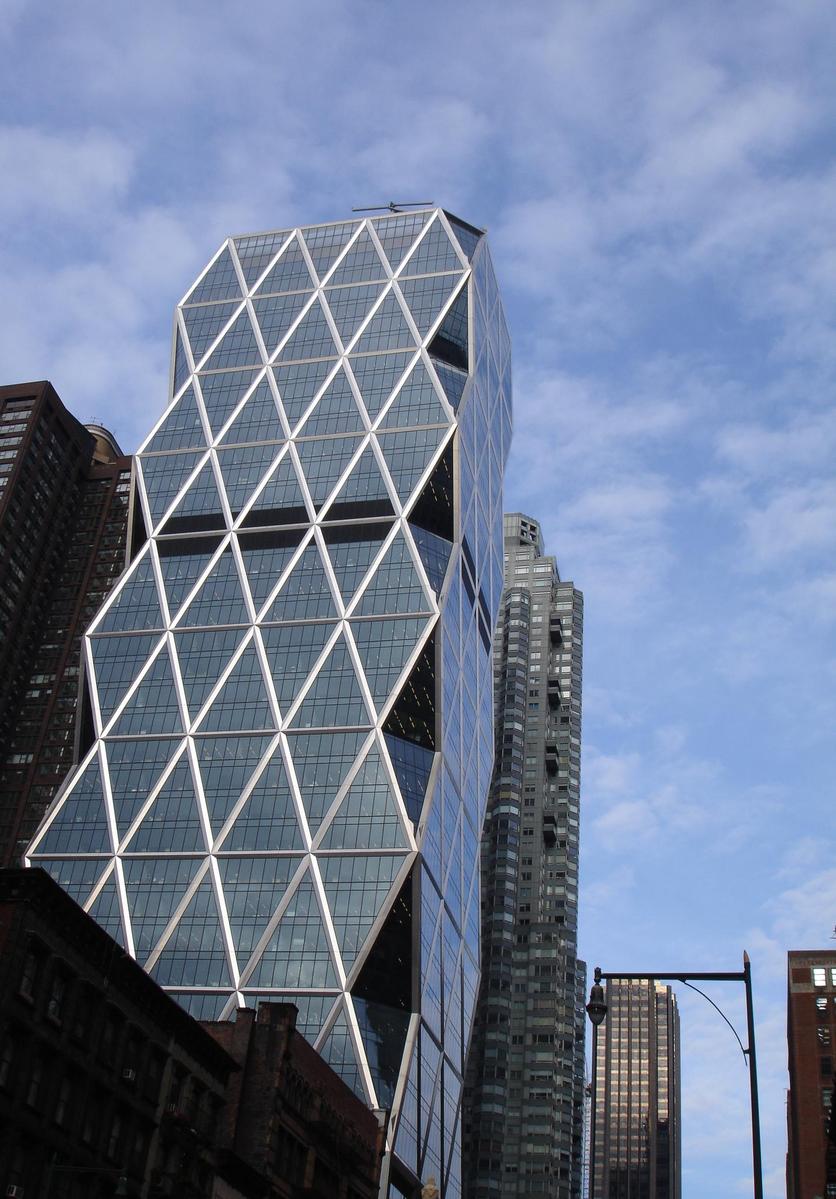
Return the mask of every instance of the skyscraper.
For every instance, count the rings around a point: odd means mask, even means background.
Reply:
[[[86,635],[86,691],[92,735],[73,774],[30,848],[30,861],[47,867],[193,1014],[212,1019],[261,997],[293,999],[302,1032],[370,1105],[390,1108],[391,1194],[411,1194],[422,1179],[453,1198],[460,1193],[459,1103],[463,1062],[478,982],[479,897],[478,840],[493,757],[491,635],[502,586],[502,475],[511,428],[510,346],[486,242],[481,232],[438,209],[243,237],[226,241],[177,309],[169,407],[138,453],[129,570]]]
[[[669,985],[646,981],[609,979],[606,991],[608,1009],[605,1021],[597,1028],[593,1083],[590,1176],[590,1199],[681,1199],[680,1057],[679,1020],[676,999]]]
[[[72,763],[81,635],[124,566],[131,463],[101,426],[83,426],[68,412],[50,383],[43,381],[0,387],[0,865],[16,864]]]
[[[789,1069],[787,1191],[788,1199],[829,1199],[836,1194],[836,1127],[833,1110],[834,1075],[834,1039],[836,1035],[836,950],[803,951],[797,950],[788,953],[788,1065]]]
[[[542,1194],[561,1199],[580,1199],[583,1149],[585,966],[577,960],[578,874],[583,598],[571,582],[561,582],[554,557],[544,556],[539,522],[518,512],[504,517],[505,584],[494,644],[497,759],[482,840],[482,983],[468,1062],[466,1102],[466,1193],[470,1199]]]

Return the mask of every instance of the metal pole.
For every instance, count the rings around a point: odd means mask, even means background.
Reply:
[[[591,1093],[589,1124],[588,1186],[587,1191],[589,1199],[594,1199],[595,1127],[595,1121],[597,1106],[597,1045],[598,1029],[597,1025],[593,1024],[592,1048]]]
[[[755,1199],[763,1199],[763,1187],[758,1093],[754,1021],[751,978],[751,967],[748,953],[744,951],[743,959],[746,1000],[748,1042],[747,1054],[749,1067],[752,1125],[752,1142],[754,1189]]]

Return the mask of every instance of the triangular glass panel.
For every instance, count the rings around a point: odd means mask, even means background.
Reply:
[[[337,616],[333,598],[316,543],[309,542],[272,604],[262,618],[262,622],[275,622]]]
[[[144,738],[135,740],[107,741],[105,747],[119,841],[123,839],[172,756],[183,742],[173,739],[156,739]]]
[[[379,1104],[383,1107],[391,1110],[400,1069],[409,1021],[409,1013],[384,1004],[371,1002],[354,995],[353,1002],[367,1059]]]
[[[412,360],[410,353],[395,353],[393,354],[379,354],[363,357],[352,356],[348,359],[366,408],[371,418],[375,418],[390,396]]]
[[[208,875],[199,886],[169,937],[159,957],[149,972],[160,986],[200,986],[229,987],[233,985],[229,970],[214,891]]]
[[[170,614],[172,619],[176,616],[184,599],[208,564],[220,542],[219,537],[204,537],[185,540],[161,540],[157,544],[163,582]]]
[[[42,858],[38,856],[37,865],[48,873],[79,905],[83,906],[98,881],[109,864],[109,858],[89,859],[76,859]]]
[[[354,346],[353,353],[358,354],[371,353],[414,348],[416,343],[399,303],[394,293],[390,292],[376,312]]]
[[[242,522],[243,527],[273,526],[309,523],[308,510],[291,453],[286,453],[270,475],[265,485],[249,508]]]
[[[334,1007],[337,994],[306,994],[298,992],[283,993],[269,992],[253,992],[245,987],[243,991],[246,1007],[257,1008],[260,1003],[292,1003],[299,1009],[295,1028],[309,1043],[313,1044]]]
[[[405,859],[402,855],[361,855],[318,856],[318,861],[340,951],[346,973],[350,970],[376,918],[384,906],[394,879]]]
[[[283,713],[289,708],[309,674],[334,628],[332,624],[295,624],[280,626],[265,626],[260,630],[280,706]]]
[[[267,473],[271,465],[281,451],[282,445],[274,443],[263,446],[247,446],[225,449],[218,449],[217,453],[226,492],[233,517],[237,517]]]
[[[302,861],[301,857],[274,857],[251,858],[220,858],[219,865],[222,885],[239,966],[244,966],[278,906],[294,873]]]
[[[203,426],[196,403],[193,386],[188,387],[143,449],[143,454],[148,454],[166,451],[199,448],[205,448],[206,440]]]
[[[390,523],[381,523],[350,530],[341,527],[325,530],[328,552],[346,607],[353,597],[366,573],[373,558],[379,551],[383,542],[391,527]]]
[[[318,847],[318,851],[352,849],[409,849],[408,843],[390,782],[376,746],[373,746],[349,788]],[[329,859],[319,858],[324,871],[324,865]]]
[[[460,402],[468,377],[467,373],[438,359],[432,358],[432,364],[438,376],[444,391],[452,407],[456,411]]]
[[[392,515],[393,509],[390,494],[371,446],[367,446],[353,467],[351,472],[337,492],[329,511],[329,519],[338,519],[345,516],[366,513],[374,515]]]
[[[367,1099],[359,1067],[344,1012],[341,1010],[326,1039],[319,1049],[319,1055],[342,1079],[354,1092],[357,1097],[365,1104]]]
[[[391,615],[399,613],[429,611],[429,605],[407,545],[402,535],[398,535],[389,548],[365,590],[353,615]]]
[[[156,525],[201,460],[201,454],[197,452],[148,456],[139,456],[141,471],[152,519]]]
[[[288,734],[288,743],[303,804],[312,833],[318,830],[323,816],[333,801],[351,766],[355,760],[366,737],[366,733]]]
[[[37,854],[62,853],[112,853],[104,795],[104,788],[98,754],[95,754],[78,776],[71,789],[62,799],[46,833],[37,844],[36,850]]]
[[[273,531],[261,533],[239,532],[237,537],[244,564],[246,578],[257,610],[261,607],[276,584],[285,568],[298,547],[301,536],[298,532],[285,532]]]
[[[229,249],[225,246],[214,262],[189,294],[184,303],[188,305],[216,301],[240,299],[241,293],[237,275]]]
[[[168,993],[194,1020],[214,1022],[220,1020],[223,1010],[234,996],[234,992],[217,992],[193,993],[173,990]]]
[[[244,850],[255,851],[302,850],[304,846],[282,756],[281,749],[277,746],[258,778],[243,807],[223,841],[222,851]]]
[[[174,637],[188,709],[192,720],[196,719],[201,707],[228,664],[245,633],[245,629],[211,629],[195,632],[177,631]]]
[[[160,853],[203,852],[206,848],[200,820],[194,782],[187,753],[183,753],[165,782],[135,833],[127,844],[125,852],[131,853],[150,852]]]
[[[354,436],[335,438],[306,440],[297,442],[297,448],[303,472],[315,507],[320,508],[334,488],[340,476],[360,444],[361,438]]]
[[[183,728],[167,645],[161,651],[110,731],[112,736],[127,736],[172,733],[183,733]]]
[[[386,269],[368,231],[364,228],[350,249],[329,279],[329,286],[344,284],[365,282],[388,279]]]
[[[308,228],[302,231],[306,245],[320,280],[326,275],[329,269],[351,238],[357,228],[357,222],[340,223]]]
[[[261,297],[272,293],[309,292],[315,285],[297,239],[294,237],[257,289],[256,296]]]
[[[250,988],[268,987],[287,988],[334,988],[339,985],[324,926],[312,883],[306,875],[302,880],[293,895],[272,937],[262,953],[252,974],[243,981]]]
[[[464,371],[468,370],[468,290],[465,285],[446,313],[438,329],[428,346],[428,354]]]
[[[309,298],[309,293],[299,292],[287,295],[256,298],[252,302],[255,314],[268,354],[272,354],[289,329]]]
[[[230,370],[207,374],[200,374],[198,378],[203,399],[211,427],[215,436],[236,407],[247,390],[253,385],[259,373],[253,369],[245,370]]]
[[[123,865],[130,918],[137,960],[143,965],[158,941],[202,863],[198,858],[187,858],[162,857],[155,859],[123,859]]]
[[[216,837],[246,787],[272,740],[270,736],[242,737],[209,737],[199,736],[194,739],[210,824]]]
[[[380,284],[361,284],[327,290],[325,295],[331,314],[344,346],[350,342],[366,317],[380,297],[382,289]]]
[[[96,682],[96,691],[103,722],[107,721],[160,641],[160,633],[136,635],[127,637],[95,636],[90,639]]]
[[[435,220],[425,234],[403,269],[402,274],[408,276],[428,274],[451,271],[462,271],[462,265],[445,230],[439,221]]]
[[[182,629],[192,627],[226,625],[244,625],[249,623],[250,619],[232,549],[228,546],[220,556],[186,608],[178,627]]]
[[[304,437],[343,433],[363,433],[364,427],[351,386],[343,370],[339,370],[329,383],[319,400],[301,427],[298,435]]]
[[[333,357],[337,351],[331,331],[318,298],[316,298],[282,349],[278,357],[279,362],[301,361],[306,360]]]
[[[115,876],[111,875],[102,888],[94,902],[88,910],[88,915],[124,949],[125,945],[125,939],[118,893]]]
[[[278,414],[272,391],[267,380],[263,379],[257,386],[220,441],[222,446],[265,441],[282,441],[285,435]]]
[[[276,728],[271,710],[259,659],[252,641],[244,651],[200,724],[200,732],[258,731]]]
[[[379,433],[378,439],[386,461],[402,502],[406,502],[416,486],[420,478],[447,432],[446,428],[433,428],[393,433]]]
[[[461,279],[461,275],[443,275],[417,278],[402,278],[399,282],[400,289],[405,299],[410,312],[421,334],[422,338],[426,336],[454,289]]]
[[[391,694],[408,658],[417,645],[427,625],[426,618],[409,618],[362,621],[352,621],[351,626],[367,682],[378,710],[384,706]]]
[[[251,288],[273,259],[291,232],[286,230],[243,237],[236,239],[234,245],[248,288]]]
[[[320,361],[273,366],[273,371],[284,410],[291,428],[295,427],[334,367],[336,361],[332,358]]]
[[[188,361],[179,329],[175,332],[174,367],[174,373],[173,390],[175,395],[178,392],[188,377],[191,373],[191,367]]]
[[[238,306],[237,302],[208,304],[183,309],[183,317],[194,363],[199,362],[224,328],[230,321]]]
[[[472,261],[476,249],[484,235],[482,232],[459,221],[448,215],[451,227],[460,247],[468,259]]]
[[[438,424],[449,425],[449,417],[437,395],[424,364],[419,360],[401,388],[395,400],[380,425],[380,429],[397,428]]]
[[[112,601],[96,631],[100,633],[164,629],[166,623],[163,617],[150,552],[146,552],[145,556],[135,563],[122,588]]]
[[[389,217],[375,218],[373,222],[378,237],[382,244],[393,270],[397,268],[427,222],[431,214],[425,212],[416,214],[405,214]]]
[[[385,741],[406,809],[414,825],[418,825],[426,793],[427,786],[434,759],[434,752],[412,742],[387,733],[385,737]]]
[[[211,461],[208,460],[188,488],[173,510],[166,525],[166,531],[186,531],[185,526],[190,529],[195,521],[200,528],[221,529],[225,527],[223,508],[212,467]]]
[[[430,582],[437,595],[440,595],[452,548],[452,544],[444,538],[430,532],[413,523],[409,527]]]
[[[246,367],[260,367],[264,361],[251,325],[249,315],[245,307],[237,317],[216,348],[203,365],[203,369],[209,371]]]
[[[297,729],[319,727],[360,726],[369,725],[371,721],[353,663],[342,636],[336,643],[320,668],[313,684],[291,721],[291,726]]]

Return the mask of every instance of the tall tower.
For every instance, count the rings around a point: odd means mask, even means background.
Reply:
[[[289,999],[299,1007],[298,1028],[371,1106],[390,1109],[391,1194],[408,1194],[431,1179],[445,1197],[460,1193],[459,1103],[463,1063],[478,983],[478,842],[493,757],[491,635],[502,586],[502,476],[511,430],[510,343],[483,233],[438,209],[229,239],[176,310],[170,405],[138,453],[129,570],[86,636],[86,689],[91,735],[75,772],[30,847],[29,862],[47,867],[193,1015],[213,1019],[260,998]]]
[[[788,996],[787,1009],[789,1082],[788,1111],[787,1199],[809,1199],[836,1194],[836,1112],[833,1105],[836,1076],[834,1072],[834,1044],[836,1040],[836,950],[791,950],[788,954]]]
[[[131,465],[107,432],[98,426],[83,426],[67,411],[50,383],[44,381],[0,387],[0,865],[17,864],[72,762],[81,636],[124,566]]]
[[[544,556],[539,522],[516,512],[504,517],[505,585],[494,645],[497,756],[482,844],[482,982],[468,1065],[465,1110],[466,1145],[466,1193],[470,1199],[541,1194],[561,1199],[580,1199],[583,1156],[585,966],[577,960],[578,858],[583,611],[583,595],[569,582],[561,582],[554,557]]]
[[[596,1031],[593,1083],[590,1175],[590,1199],[681,1199],[680,1041],[678,1008],[671,987],[657,982],[610,979],[607,984],[607,1018]]]

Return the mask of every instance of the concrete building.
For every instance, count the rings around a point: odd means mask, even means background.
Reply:
[[[606,988],[607,1016],[595,1033],[593,1080],[589,1199],[681,1199],[681,1138],[679,1018],[675,996],[668,985],[645,981],[609,979]]]
[[[460,1193],[460,1103],[463,1063],[478,982],[479,903],[478,846],[493,758],[491,636],[502,586],[502,476],[511,430],[510,345],[485,237],[479,230],[437,209],[240,237],[226,241],[176,310],[169,405],[137,454],[129,569],[85,635],[85,730],[79,761],[29,848],[28,861],[75,881],[80,902],[196,1017],[215,1020],[262,999],[294,1002],[301,1031],[369,1106],[391,1110],[385,1167],[392,1195],[412,1194],[429,1182],[452,1199]]]
[[[0,866],[16,864],[74,760],[81,636],[124,567],[131,465],[108,432],[99,426],[82,426],[66,409],[49,382],[0,387]]]
[[[585,968],[577,959],[578,863],[583,615],[583,597],[571,582],[561,581],[554,557],[544,555],[540,527],[535,519],[518,513],[504,516],[504,590],[494,642],[494,666],[497,757],[482,840],[482,982],[468,1063],[466,1105],[466,1194],[471,1198],[544,1195],[562,1199],[580,1199],[583,1160]]]
[[[788,952],[788,1001],[787,1006],[789,1089],[788,1114],[787,1199],[830,1199],[836,1195],[836,1127],[832,1106],[834,1090],[834,1041],[836,1037],[836,950],[796,951]]]

